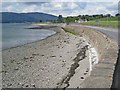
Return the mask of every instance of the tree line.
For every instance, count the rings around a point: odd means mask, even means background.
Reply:
[[[120,14],[118,13],[116,14],[114,15],[116,16],[112,16],[111,14],[102,15],[104,14],[90,15],[85,15],[71,16],[64,17],[61,15],[59,15],[57,20],[54,20],[51,22],[56,23],[68,23],[69,25],[69,23],[77,21],[81,19],[82,20],[88,20],[86,21],[96,20],[102,18],[116,17],[120,17]]]

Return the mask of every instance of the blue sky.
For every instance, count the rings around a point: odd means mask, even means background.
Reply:
[[[114,15],[118,12],[118,3],[117,1],[111,2],[98,2],[94,0],[94,2],[78,1],[72,0],[68,0],[71,2],[66,1],[65,3],[65,0],[60,0],[59,2],[55,0],[49,0],[49,2],[33,2],[33,0],[30,2],[30,0],[29,1],[29,2],[16,2],[18,1],[10,2],[2,2],[2,12],[15,12],[19,13],[34,12],[40,12],[47,13],[55,15],[57,15],[57,16],[61,14],[61,15],[66,16],[76,16],[82,14],[80,15],[90,14],[88,15],[97,14],[109,14],[107,13]]]

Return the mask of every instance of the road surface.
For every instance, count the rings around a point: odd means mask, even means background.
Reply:
[[[120,44],[119,39],[118,41],[119,37],[120,31],[119,33],[118,28],[105,27],[91,26],[84,26],[87,27],[92,28],[98,30],[102,32],[111,38],[118,42],[119,42],[119,46]]]
[[[82,25],[78,24],[74,24],[72,25],[79,26],[77,25],[82,26],[95,29],[100,31],[108,36],[113,39],[117,42],[119,43],[120,46],[120,39],[119,41],[120,36],[120,32],[116,26],[116,28],[108,27],[104,27],[94,26]]]

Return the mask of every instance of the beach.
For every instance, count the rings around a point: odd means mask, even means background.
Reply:
[[[93,2],[86,1],[72,0],[51,0],[46,2],[46,0],[40,1],[22,1],[14,0],[10,2],[3,0],[1,12],[0,11],[1,19],[0,17],[1,29],[1,62],[1,71],[0,69],[1,77],[1,83],[0,88],[3,90],[12,90],[16,89],[29,90],[37,89],[44,90],[42,89],[60,90],[77,89],[75,90],[88,89],[106,89],[110,90],[114,88],[119,89],[120,87],[120,53],[119,26],[120,28],[119,22],[120,14],[118,10],[120,3],[116,0],[112,3],[113,0],[104,1],[97,0],[93,0]]]
[[[20,46],[12,48],[5,50],[3,50],[2,55],[2,87],[5,88],[80,88],[80,84],[85,80],[85,78],[89,76],[92,69],[93,65],[98,63],[98,58],[96,50],[85,38],[81,36],[77,36],[64,31],[59,27],[51,27],[54,28],[50,30],[56,30],[57,33],[43,40],[38,41]]]

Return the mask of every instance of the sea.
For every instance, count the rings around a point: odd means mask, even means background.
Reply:
[[[2,50],[18,46],[22,45],[36,41],[41,40],[47,38],[47,37],[52,35],[56,33],[57,32],[47,29],[28,29],[29,27],[33,27],[35,26],[29,23],[2,23]]]

